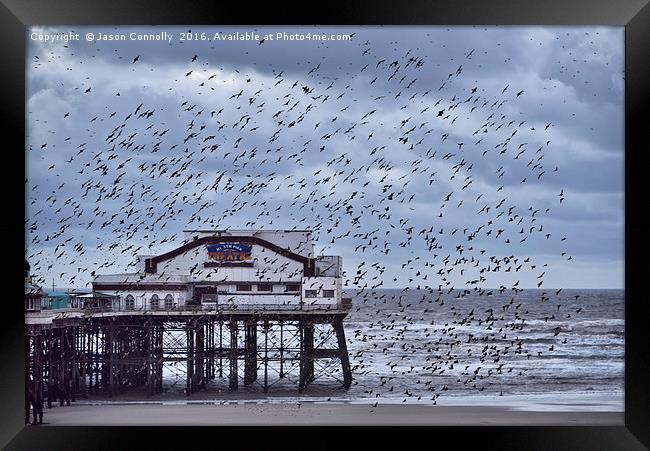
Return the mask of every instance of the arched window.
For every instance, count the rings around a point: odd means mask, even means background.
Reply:
[[[127,295],[125,301],[125,306],[126,310],[134,310],[135,306],[135,300],[133,296],[131,295]]]
[[[153,294],[151,298],[150,305],[152,310],[157,310],[159,307],[159,298],[157,294]]]
[[[165,309],[168,310],[172,309],[173,307],[173,298],[171,294],[167,294],[164,301],[165,303]]]

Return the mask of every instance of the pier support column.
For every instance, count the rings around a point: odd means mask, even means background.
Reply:
[[[244,385],[247,386],[254,382],[257,378],[257,320],[248,320],[245,325],[245,351],[244,374]]]
[[[78,389],[78,383],[76,367],[77,365],[75,341],[75,326],[66,327],[66,337],[68,344],[68,361],[69,389],[69,394],[70,402],[75,402]]]
[[[145,357],[146,363],[146,374],[147,396],[148,398],[154,394],[154,367],[153,363],[154,351],[155,353],[153,344],[154,338],[152,331],[152,324],[146,324],[145,327],[146,332],[145,343],[145,347],[146,353]]]
[[[47,359],[47,404],[48,408],[51,408],[53,399],[55,399],[55,394],[56,390],[55,377],[56,371],[54,359],[54,337],[51,329],[46,331],[46,335]]]
[[[94,387],[93,382],[94,381],[93,374],[93,363],[95,358],[94,353],[93,340],[93,336],[92,332],[93,328],[91,324],[87,324],[85,332],[84,330],[85,335],[86,363],[84,371],[88,378],[88,389],[91,393]]]
[[[339,357],[341,361],[344,383],[344,389],[347,390],[350,388],[352,381],[352,377],[344,330],[342,318],[336,318],[332,324],[336,334],[338,343]]]
[[[35,392],[34,415],[34,420],[41,424],[43,421],[43,406],[44,402],[43,395],[44,386],[43,381],[43,334],[39,331],[35,338],[36,339],[35,350],[35,363],[34,365],[35,369],[34,374]]]
[[[212,353],[211,337],[212,323],[211,319],[209,319],[202,325],[203,341],[204,363],[204,376],[203,383],[205,384],[211,380],[212,364],[213,360]]]
[[[30,413],[31,399],[33,395],[33,384],[31,380],[30,375],[33,371],[33,360],[31,356],[31,338],[29,332],[26,332],[24,339],[25,349],[24,348],[25,368],[25,407],[25,422],[27,425],[30,421]]]
[[[305,344],[306,356],[306,383],[309,384],[314,380],[314,324],[308,324],[305,329],[305,336],[306,340]]]
[[[66,352],[65,327],[59,329],[59,365],[58,369],[59,371],[59,402],[61,407],[67,402],[68,406],[70,403],[67,394],[67,385],[66,356]]]
[[[265,320],[263,325],[264,331],[264,393],[268,392],[268,360],[269,362],[268,353],[268,335],[270,326],[268,320]]]
[[[238,327],[237,320],[231,319],[229,324],[230,332],[230,350],[229,361],[230,365],[229,384],[229,391],[236,391],[238,388]]]
[[[87,396],[86,369],[86,355],[87,351],[85,341],[86,336],[85,329],[86,325],[85,324],[78,328],[77,343],[77,347],[79,358],[78,364],[80,392],[81,396],[85,399]]]
[[[162,392],[163,388],[163,360],[164,356],[163,345],[163,340],[164,326],[160,323],[155,329],[155,337],[156,339],[155,344],[156,366],[156,393],[158,394]]]
[[[108,362],[107,373],[108,371],[108,389],[109,397],[113,397],[117,392],[115,383],[114,372],[114,358],[115,342],[114,344],[115,336],[115,328],[112,320],[111,320],[108,327],[108,335],[105,339],[105,349],[108,354],[107,358]]]
[[[285,377],[284,370],[284,334],[283,336],[284,321],[280,320],[279,323],[280,332],[279,345],[279,354],[280,362],[279,375],[280,379],[284,378]]]
[[[101,386],[105,386],[108,378],[104,379],[104,371],[105,362],[102,355],[105,348],[100,347],[100,335],[102,330],[98,325],[93,332],[94,334],[93,341],[94,339],[95,359],[94,367],[95,385],[95,390],[99,391]],[[121,384],[122,370],[122,365],[119,365],[120,371],[120,375],[118,379],[118,385]],[[118,340],[121,340],[121,335],[118,329]],[[120,342],[120,352],[121,352],[123,344]],[[117,394],[119,387],[117,387],[115,391]],[[105,333],[103,338],[105,339]],[[105,347],[105,340],[104,344]]]
[[[206,325],[207,344],[208,362],[209,362],[207,372],[207,381],[214,380],[216,372],[215,371],[215,342],[214,338],[215,328],[215,324],[214,319],[211,318]]]
[[[41,330],[28,330],[25,340],[26,375],[25,380],[26,384],[25,405],[26,410],[25,415],[25,422],[29,424],[30,418],[30,406],[33,417],[32,425],[41,424],[43,420],[43,406],[44,402],[43,391],[44,387],[43,380],[43,335]]]
[[[187,349],[187,376],[186,393],[188,396],[194,391],[195,373],[194,337],[194,325],[191,320],[186,323]]]
[[[222,378],[223,376],[223,320],[219,318],[219,377]]]
[[[80,351],[81,345],[79,337],[79,331],[80,327],[73,325],[71,334],[72,352],[72,401],[75,402],[76,396],[81,394],[82,388],[80,365],[80,359],[81,355]]]
[[[301,344],[300,353],[300,370],[299,391],[301,392],[305,390],[307,386],[314,378],[314,324],[302,323],[298,326],[300,327]]]
[[[204,324],[200,323],[195,328],[196,337],[195,344],[195,352],[196,356],[195,361],[195,388],[204,386],[206,381],[205,374],[205,343]]]

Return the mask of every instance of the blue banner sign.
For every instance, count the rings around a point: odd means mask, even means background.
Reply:
[[[252,249],[252,245],[240,243],[218,243],[207,246],[209,260],[224,261],[246,261],[251,259]]]

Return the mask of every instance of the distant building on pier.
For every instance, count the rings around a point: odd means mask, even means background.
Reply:
[[[97,275],[93,281],[93,291],[116,296],[112,310],[170,310],[181,308],[219,309],[224,308],[246,309],[251,308],[337,309],[342,307],[342,259],[337,256],[315,256],[311,230],[227,230],[217,231],[187,230],[184,244],[168,252],[153,256],[137,256],[137,272],[127,274]]]
[[[46,293],[42,290],[40,286],[36,285],[33,281],[30,272],[30,266],[26,259],[25,262],[25,311],[41,311],[41,306],[42,300]]]

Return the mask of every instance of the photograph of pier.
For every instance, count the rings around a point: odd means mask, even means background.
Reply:
[[[381,27],[187,27],[30,27],[27,31],[27,101],[25,299],[25,422],[37,425],[417,424],[438,425],[623,425],[624,406],[624,251],[623,27]]]

